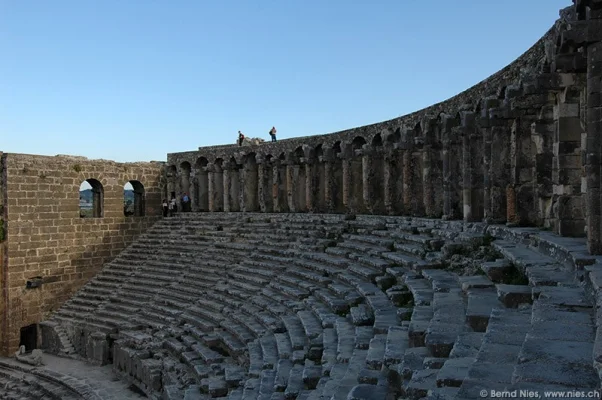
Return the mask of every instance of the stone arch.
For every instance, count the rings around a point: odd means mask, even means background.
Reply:
[[[209,211],[209,186],[207,166],[208,166],[208,159],[202,156],[195,161],[195,171],[194,188],[192,196],[193,207],[195,211]]]
[[[144,186],[140,181],[136,180],[129,180],[124,186],[124,215],[129,216],[140,217],[145,215],[145,190]]]
[[[384,140],[384,144],[388,146],[392,146],[396,143],[399,143],[401,140],[401,128],[399,127],[393,132],[389,132],[385,135]]]
[[[80,218],[102,218],[104,215],[104,190],[103,186],[99,180],[92,178],[87,178],[80,185],[79,197],[80,201]]]
[[[365,211],[363,183],[363,157],[357,153],[362,151],[363,146],[367,143],[364,137],[360,136],[356,136],[351,143],[351,156],[349,162],[350,173],[349,190],[349,206],[352,212],[361,213]]]
[[[373,137],[372,142],[371,141],[372,146],[383,146],[383,139],[381,134],[379,133]]]

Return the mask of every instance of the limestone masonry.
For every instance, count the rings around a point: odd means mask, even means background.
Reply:
[[[544,391],[563,392],[558,396],[599,398],[602,377],[602,140],[602,0],[575,0],[543,38],[512,64],[475,86],[446,101],[393,120],[336,133],[254,144],[214,146],[167,155],[167,163],[119,163],[66,156],[49,157],[0,153],[0,284],[2,288],[0,350],[6,358],[0,359],[0,398],[91,399],[298,399],[302,400],[479,399],[494,397],[545,397]],[[191,194],[192,211],[161,219],[161,198]],[[133,185],[129,209],[124,206],[124,184]],[[83,180],[90,188],[79,194]]]

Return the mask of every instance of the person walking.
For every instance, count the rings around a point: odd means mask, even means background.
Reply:
[[[271,140],[272,142],[276,142],[276,133],[277,131],[275,127],[273,126],[269,132],[270,136],[271,136]]]
[[[243,145],[243,142],[245,138],[244,134],[240,131],[238,131],[238,143],[239,147]]]

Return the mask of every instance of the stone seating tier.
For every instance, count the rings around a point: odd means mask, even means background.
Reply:
[[[453,399],[478,398],[481,388],[557,388],[566,390],[598,387],[599,381],[591,356],[597,357],[595,296],[601,280],[594,258],[585,256],[572,242],[569,248],[553,236],[499,227],[411,218],[357,216],[355,220],[337,216],[282,214],[186,214],[161,220],[106,267],[43,325],[44,342],[53,344],[48,349],[66,356],[83,357],[100,364],[112,363],[115,371],[149,395],[170,399],[197,398],[334,399],[391,397]],[[449,257],[478,266],[475,275],[465,276],[463,269],[449,268]],[[484,257],[478,250],[484,247],[490,250]],[[587,283],[585,289],[575,277]]]

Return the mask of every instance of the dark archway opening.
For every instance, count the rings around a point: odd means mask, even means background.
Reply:
[[[136,180],[129,180],[124,186],[124,216],[133,216],[140,217],[145,215],[145,192],[144,187],[142,183]]]
[[[25,346],[25,350],[29,352],[37,348],[37,324],[33,324],[24,327],[20,329],[20,341],[19,346]]]
[[[80,186],[80,204],[79,202],[80,210],[80,218],[99,218],[103,217],[103,210],[104,190],[102,185],[97,179],[86,179]]]

